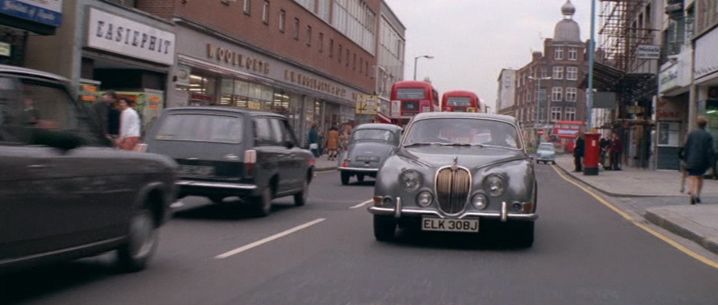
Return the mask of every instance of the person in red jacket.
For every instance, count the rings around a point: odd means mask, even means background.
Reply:
[[[613,133],[613,138],[611,141],[610,148],[611,170],[621,170],[621,166],[620,162],[623,149],[623,144],[620,138],[617,133]]]

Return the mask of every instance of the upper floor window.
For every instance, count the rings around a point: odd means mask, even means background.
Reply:
[[[553,68],[553,74],[552,78],[557,80],[565,78],[564,77],[564,67],[562,66],[556,66],[554,67]]]
[[[565,110],[565,120],[574,121],[576,118],[576,111],[575,107],[567,107]]]
[[[334,53],[334,41],[331,37],[329,40],[329,57],[332,58]]]
[[[249,15],[251,14],[251,0],[243,0],[243,10],[244,14]]]
[[[300,22],[299,18],[294,17],[294,38],[295,40],[299,40]]]
[[[319,52],[322,53],[324,49],[324,34],[320,32],[318,36]]]
[[[279,31],[283,33],[285,32],[286,24],[286,11],[284,10],[280,10],[278,23]]]
[[[267,0],[265,0],[262,7],[262,19],[263,23],[268,24],[269,24],[269,17],[270,9],[269,11],[270,2]]]
[[[340,63],[342,62],[343,48],[342,44],[339,44],[338,48],[338,52],[337,56],[338,58],[338,62]]]
[[[345,66],[348,68],[350,65],[350,50],[347,48],[345,53],[346,57]]]
[[[552,90],[552,101],[557,102],[563,101],[563,88],[561,87],[553,87]]]
[[[306,44],[307,46],[311,46],[312,40],[312,27],[308,25],[306,28],[306,33],[307,39]]]
[[[572,48],[568,50],[568,59],[574,61],[578,60],[577,59],[577,50],[574,48]]]
[[[561,107],[552,107],[551,110],[551,119],[552,121],[556,121],[561,120]]]
[[[578,76],[578,68],[576,67],[567,67],[566,70],[566,79],[569,80],[577,80]]]
[[[562,60],[564,57],[564,52],[563,48],[556,48],[554,51],[554,56],[556,60]]]
[[[577,99],[577,88],[568,87],[565,89],[565,93],[566,101],[573,102],[575,102]]]

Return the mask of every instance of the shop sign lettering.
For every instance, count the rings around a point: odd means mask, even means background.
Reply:
[[[207,43],[207,58],[236,67],[239,67],[255,73],[260,73],[266,75],[270,73],[270,65],[265,61],[247,56],[231,49],[218,46]]]

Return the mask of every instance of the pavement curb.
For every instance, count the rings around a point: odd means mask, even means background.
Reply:
[[[338,168],[336,167],[328,167],[324,168],[315,168],[314,171],[317,172],[323,172],[334,171]]]
[[[667,195],[648,195],[628,194],[616,193],[610,192],[591,184],[588,182],[578,177],[576,173],[570,170],[565,169],[558,163],[556,163],[556,167],[566,174],[570,176],[574,179],[605,195],[616,197],[640,198],[655,197],[674,197]]]
[[[648,209],[644,217],[646,219],[652,223],[682,237],[690,240],[696,243],[715,254],[718,254],[718,238],[712,237],[707,237],[699,232],[701,229],[692,228],[691,221],[687,219],[682,219],[682,217],[675,215],[668,217],[657,212],[657,210],[652,209]]]

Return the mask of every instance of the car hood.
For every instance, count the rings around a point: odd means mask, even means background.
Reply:
[[[527,158],[524,152],[520,150],[486,147],[482,148],[478,147],[449,147],[433,146],[431,147],[403,148],[398,152],[398,156],[402,158],[426,167],[437,167],[451,165],[456,161],[457,165],[472,168],[480,167]]]
[[[387,143],[366,141],[364,142],[356,142],[350,145],[349,149],[349,153],[350,157],[361,156],[376,156],[385,157],[391,154],[395,147],[392,145]]]

